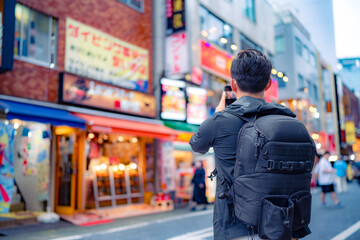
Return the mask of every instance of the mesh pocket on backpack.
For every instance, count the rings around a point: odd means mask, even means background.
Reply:
[[[294,206],[293,202],[285,195],[272,195],[264,197],[261,203],[260,212],[259,222],[258,226],[259,232],[259,236],[262,238],[269,239],[286,240],[291,239],[293,218]]]
[[[308,225],[310,223],[311,215],[311,203],[312,197],[310,192],[305,190],[303,191],[299,191],[295,193],[290,196],[291,201],[294,203],[294,211],[293,226],[293,230],[297,230]]]

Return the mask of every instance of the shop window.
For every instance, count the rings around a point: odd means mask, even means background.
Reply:
[[[142,13],[144,12],[144,0],[118,0],[121,2],[138,11]]]
[[[246,35],[241,34],[240,36],[241,42],[241,49],[255,49],[261,52],[263,51],[263,48],[252,41],[245,36]]]
[[[220,47],[228,51],[229,52],[234,52],[237,48],[233,43],[233,28],[228,24],[218,18],[214,15],[209,12],[208,10],[201,6],[200,9],[200,17],[201,31],[201,35],[205,40],[215,44]]]
[[[16,4],[15,11],[15,36],[14,55],[18,58],[36,64],[52,68],[56,67],[57,23],[57,19],[27,7],[21,4]]]
[[[309,79],[307,81],[308,95],[311,97],[313,97],[313,85]]]
[[[244,11],[245,9],[245,14],[247,17],[249,19],[254,22],[256,22],[255,11],[255,0],[245,0],[244,3],[245,1],[245,6]]]
[[[316,57],[314,53],[312,52],[311,51],[310,58],[311,56],[310,60],[310,64],[314,67],[316,67]]]
[[[300,91],[303,91],[305,87],[305,84],[303,76],[300,74],[298,74],[298,87]]]
[[[281,53],[285,52],[285,45],[284,36],[277,36],[275,39],[275,49],[276,53]]]
[[[110,206],[139,202],[144,196],[144,183],[142,171],[143,166],[154,168],[153,163],[154,158],[152,155],[153,151],[150,146],[146,145],[144,150],[143,150],[141,141],[138,137],[125,135],[113,134],[88,133],[87,138],[87,171],[86,178],[87,186],[86,207],[88,208]],[[152,192],[154,188],[153,186],[154,176],[145,179],[146,187]],[[142,152],[145,152],[145,162],[141,161]]]
[[[303,46],[304,50],[304,58],[307,63],[310,63],[311,60],[309,59],[311,58],[309,49],[308,48],[306,45]]]
[[[302,42],[296,37],[295,36],[296,53],[300,56],[302,56]]]
[[[314,90],[314,99],[317,100],[318,100],[318,89],[316,85],[313,86],[314,88],[313,92]]]

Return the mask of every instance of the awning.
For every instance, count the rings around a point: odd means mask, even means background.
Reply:
[[[38,122],[60,126],[58,125],[66,125],[72,127],[85,128],[85,122],[84,120],[73,115],[70,112],[63,110],[47,107],[30,104],[11,101],[5,100],[0,100],[0,106],[5,109],[6,119],[18,119],[26,121],[33,121]]]
[[[106,117],[91,115],[80,113],[73,113],[77,116],[85,120],[89,125],[91,130],[95,132],[106,133],[116,133],[129,134],[139,136],[151,137],[158,138],[164,138],[177,137],[178,131],[168,128],[163,125],[143,122],[139,122],[127,120]]]
[[[165,121],[164,119],[164,125],[170,128],[181,131],[189,132],[196,133],[199,127],[198,125],[194,125],[183,122],[171,121]]]

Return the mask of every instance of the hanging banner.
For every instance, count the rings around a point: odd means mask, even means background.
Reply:
[[[14,150],[14,129],[12,125],[7,121],[0,121],[0,213],[9,213],[11,201],[12,200],[14,185],[14,154],[13,156]]]
[[[231,65],[233,58],[233,56],[229,54],[224,51],[220,50],[216,47],[207,42],[200,40],[200,46],[201,48],[200,52],[201,56],[200,62],[201,66],[211,71],[216,73],[221,76],[225,78],[231,78],[230,71]]]
[[[142,116],[150,117],[154,118],[156,115],[156,101],[154,96],[152,95],[134,91],[122,88],[81,77],[64,73],[60,78],[61,82],[60,85],[62,89],[60,91],[60,102],[68,103],[99,108],[119,112]]]
[[[120,40],[108,34],[102,32],[94,28],[67,17],[66,24],[65,68],[65,71],[104,82],[123,87],[144,92],[148,92],[149,68],[149,52],[145,49]]]
[[[169,76],[177,74],[182,74],[190,72],[189,49],[188,50],[187,36],[185,32],[181,33],[175,34],[166,37],[166,63],[165,70],[167,75]]]

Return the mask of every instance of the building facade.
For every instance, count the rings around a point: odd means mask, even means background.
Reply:
[[[150,198],[160,190],[161,181],[155,173],[163,171],[161,163],[166,162],[166,152],[170,148],[167,143],[177,135],[176,131],[166,127],[157,118],[157,105],[154,92],[153,62],[154,58],[153,43],[153,10],[152,1],[73,1],[59,1],[55,0],[37,1],[24,1],[18,0],[12,9],[4,9],[14,13],[13,19],[14,43],[12,69],[0,74],[0,104],[4,117],[1,121],[1,187],[5,190],[0,202],[0,212],[5,213],[22,210],[41,211],[45,209],[46,205],[59,214],[69,215],[89,209],[130,205],[137,203],[150,203]]]
[[[304,122],[311,134],[317,134],[321,130],[320,119],[320,114],[318,110],[321,107],[319,103],[319,75],[318,68],[317,51],[312,41],[308,32],[293,14],[289,11],[278,13],[278,22],[275,28],[275,50],[276,48],[275,62],[276,68],[289,78],[284,81],[279,81],[279,98],[284,104],[292,109],[296,113],[298,118]]]
[[[275,17],[271,7],[266,0],[255,1],[251,0],[216,1],[200,0],[193,1],[177,0],[158,1],[156,9],[160,9],[154,17],[154,34],[156,38],[157,53],[162,53],[156,56],[157,60],[154,66],[159,82],[159,94],[162,104],[159,115],[166,125],[181,132],[180,138],[174,140],[174,150],[175,164],[179,174],[177,178],[177,183],[185,183],[188,187],[190,178],[186,178],[191,172],[191,164],[195,161],[202,161],[208,174],[214,167],[214,161],[212,149],[208,154],[203,156],[192,152],[188,142],[191,136],[206,118],[212,116],[219,101],[225,85],[230,83],[231,78],[230,73],[231,61],[240,50],[250,48],[260,50],[272,60],[274,59],[274,25]],[[274,78],[273,88],[266,95],[268,101],[277,101],[277,83]],[[191,198],[189,194],[184,194],[184,186],[178,186],[176,191],[178,197]],[[206,184],[210,188],[208,192],[214,192],[214,182]],[[210,196],[209,201],[213,200],[214,196]],[[173,106],[176,98],[176,108]]]

